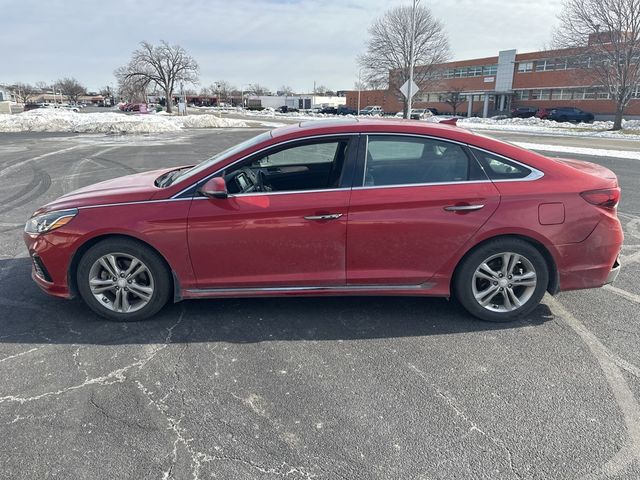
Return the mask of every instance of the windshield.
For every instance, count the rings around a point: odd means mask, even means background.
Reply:
[[[268,131],[244,141],[221,152],[193,167],[171,178],[170,183],[163,183],[163,186],[167,186],[174,183],[180,182],[194,176],[218,162],[228,158],[246,149],[256,145],[270,138],[272,133]]]

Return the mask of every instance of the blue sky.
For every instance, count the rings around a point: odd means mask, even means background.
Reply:
[[[388,8],[410,2],[389,0],[171,0],[118,0],[104,1],[82,0],[0,0],[0,83],[49,81],[66,76],[75,77],[92,90],[114,83],[113,70],[126,62],[140,41],[145,40],[155,43],[162,39],[183,46],[199,62],[201,85],[208,85],[221,78],[237,86],[258,82],[275,90],[282,85],[288,85],[299,91],[311,91],[314,81],[335,90],[352,88],[357,75],[356,56],[363,51],[368,26]],[[496,55],[499,49],[517,48],[521,52],[536,50],[548,43],[559,9],[559,0],[461,0],[422,1],[446,26],[452,48],[453,60]]]

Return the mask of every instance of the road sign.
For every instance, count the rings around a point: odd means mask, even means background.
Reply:
[[[408,96],[409,80],[407,80],[399,89],[402,94],[407,98],[408,98]],[[416,82],[412,82],[411,94],[411,98],[412,97],[418,92],[419,88],[415,83]]]

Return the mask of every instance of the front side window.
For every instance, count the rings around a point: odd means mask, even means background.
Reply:
[[[234,194],[261,192],[276,192],[330,189],[340,187],[345,161],[349,153],[349,138],[315,141],[309,141],[286,147],[275,148],[265,153],[254,156],[224,172],[224,177],[229,193]]]
[[[435,139],[416,137],[394,136],[379,136],[371,135],[368,139],[364,179],[364,186],[383,186],[456,182],[486,179],[476,162],[471,162],[464,149],[461,145]]]

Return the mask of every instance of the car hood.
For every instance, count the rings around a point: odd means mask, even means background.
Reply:
[[[90,185],[68,193],[40,208],[36,213],[43,213],[49,211],[106,204],[142,201],[151,199],[160,189],[156,187],[154,182],[161,175],[177,168],[174,167],[140,173],[116,178]]]

